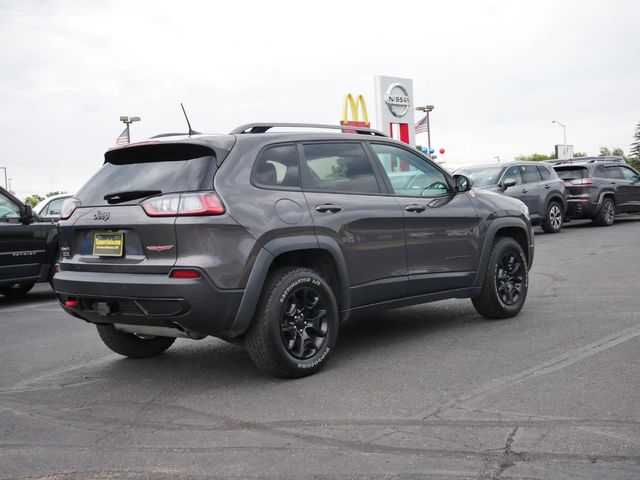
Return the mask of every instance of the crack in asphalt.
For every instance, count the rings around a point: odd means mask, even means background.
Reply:
[[[572,365],[582,360],[614,347],[629,340],[640,336],[640,323],[610,335],[584,346],[561,354],[543,363],[510,375],[493,380],[469,391],[452,400],[448,401],[421,414],[423,419],[447,409],[454,408],[462,404],[479,399],[502,390],[512,384],[534,377],[554,372]]]

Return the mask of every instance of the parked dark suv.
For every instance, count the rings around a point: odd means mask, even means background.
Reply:
[[[567,186],[569,207],[567,213],[568,217],[577,219],[584,218],[591,219],[597,224],[603,226],[609,226],[613,224],[617,213],[631,213],[640,212],[640,174],[624,162],[621,157],[608,157],[602,158],[578,158],[566,161],[556,161],[554,167],[560,178],[564,180]]]
[[[36,282],[44,282],[50,280],[58,253],[57,226],[49,222],[43,221],[38,215],[33,213],[31,206],[24,204],[6,190],[0,187],[0,295],[15,297],[23,295],[30,291]]]
[[[465,175],[471,179],[475,187],[484,189],[519,199],[527,205],[530,214],[531,220],[534,225],[540,224],[546,233],[556,233],[561,230],[567,203],[564,183],[558,176],[551,165],[546,163],[521,161],[501,164],[497,163],[466,167],[456,170],[456,173]]]
[[[358,129],[359,134],[341,133],[332,126],[314,126],[314,133],[290,132],[301,124],[275,125],[288,131],[271,134],[273,124],[250,124],[223,135],[168,136],[106,152],[104,165],[63,208],[60,225],[62,257],[54,282],[60,302],[67,313],[95,324],[102,339],[113,351],[132,358],[161,354],[177,337],[202,338],[209,335],[227,339],[242,339],[257,366],[278,376],[299,377],[320,370],[334,349],[340,323],[356,312],[370,312],[450,298],[472,298],[477,311],[489,319],[516,316],[524,304],[534,250],[530,220],[522,202],[474,189],[464,176],[452,176],[412,148],[373,130]],[[388,175],[398,171],[412,171],[422,176],[419,188],[394,189]]]

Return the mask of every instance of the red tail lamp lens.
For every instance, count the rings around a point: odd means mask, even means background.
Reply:
[[[74,308],[79,306],[79,301],[70,299],[64,302],[64,305],[69,308]]]
[[[578,179],[575,179],[570,181],[571,184],[576,185],[592,185],[593,183],[591,178],[582,178]]]
[[[214,192],[197,192],[195,193],[171,194],[151,198],[142,203],[142,207],[149,216],[190,216],[213,215],[220,215],[225,213],[225,209],[220,198]]]
[[[200,274],[197,270],[185,269],[176,269],[171,271],[170,278],[183,279],[197,279],[202,278]]]

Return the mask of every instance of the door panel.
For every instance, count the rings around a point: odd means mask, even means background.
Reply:
[[[11,199],[0,192],[0,282],[10,280],[39,276],[40,266],[44,261],[45,257],[45,242],[41,225],[24,223],[20,218],[20,207]]]
[[[388,179],[388,184],[403,212],[407,255],[407,268],[409,277],[408,296],[471,286],[478,266],[479,244],[478,215],[469,198],[469,193],[454,193],[448,176],[425,158],[394,145],[371,143],[371,148],[379,162],[379,166]],[[413,173],[413,178],[399,182],[397,177],[400,171],[405,176]]]
[[[300,152],[303,187],[317,236],[330,238],[338,244],[347,265],[351,290],[353,307],[398,298],[405,296],[407,269],[402,209],[394,199],[380,194],[375,194],[374,190],[381,191],[379,179],[361,143],[335,143],[312,143],[301,145]]]
[[[618,180],[618,194],[619,208],[621,212],[628,212],[628,213],[640,211],[640,183],[638,180],[638,174],[633,170],[625,166],[619,166],[620,172],[623,179]]]

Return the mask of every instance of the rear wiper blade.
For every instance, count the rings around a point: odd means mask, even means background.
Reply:
[[[102,197],[110,204],[115,204],[135,199],[161,194],[163,192],[159,190],[133,190],[131,191],[127,191],[110,193]]]

